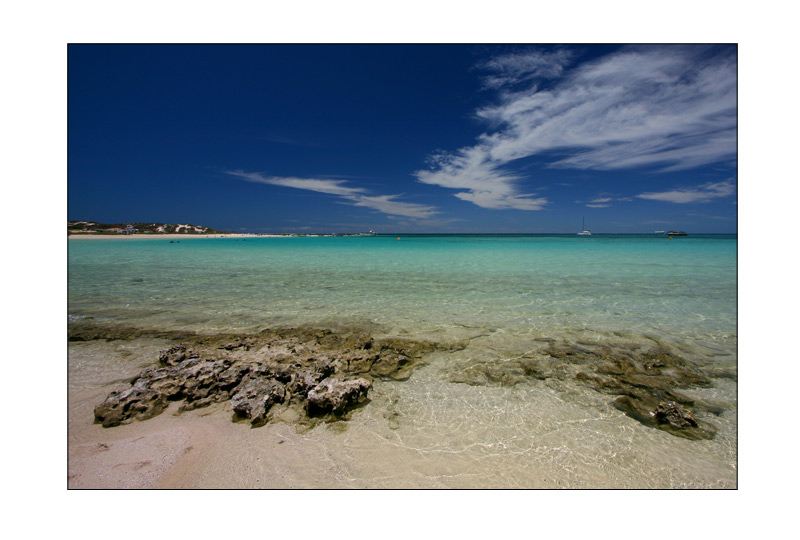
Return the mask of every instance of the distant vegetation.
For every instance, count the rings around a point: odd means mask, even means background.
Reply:
[[[126,223],[106,224],[90,221],[68,221],[68,234],[99,234],[108,235],[131,234],[226,234],[222,231],[219,231],[211,228],[189,224],[142,223]]]

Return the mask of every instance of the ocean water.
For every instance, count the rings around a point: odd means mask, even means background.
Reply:
[[[694,391],[698,397],[726,405],[724,414],[710,420],[719,430],[712,441],[689,441],[640,425],[608,405],[610,397],[578,386],[531,383],[503,389],[452,383],[452,374],[476,362],[501,362],[532,350],[545,339],[666,346],[695,363],[736,369],[737,243],[736,235],[695,235],[671,239],[658,235],[419,235],[367,237],[195,238],[172,242],[163,238],[69,240],[69,319],[116,323],[144,328],[193,330],[202,333],[251,332],[274,326],[365,326],[373,335],[467,341],[468,347],[453,353],[438,353],[408,381],[376,384],[372,405],[359,412],[337,444],[352,450],[341,456],[342,466],[355,478],[384,479],[385,486],[428,485],[446,487],[556,487],[736,487],[736,384],[732,379],[716,380],[713,388]],[[387,434],[402,441],[389,449],[363,443],[379,430],[383,405],[405,420]],[[423,460],[398,458],[405,451]],[[482,480],[475,468],[493,473]]]

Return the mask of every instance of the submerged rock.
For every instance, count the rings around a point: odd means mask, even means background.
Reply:
[[[697,427],[698,423],[692,414],[674,402],[660,402],[653,414],[656,421],[662,424],[667,423],[673,427],[679,429],[684,429],[690,427]]]
[[[698,421],[690,411],[674,402],[660,402],[648,396],[622,396],[613,402],[614,406],[628,415],[644,424],[660,429],[677,436],[694,440],[710,439],[714,437],[717,430],[715,426],[705,422]]]
[[[619,396],[613,403],[615,407],[643,424],[663,430],[674,435],[691,439],[710,439],[716,434],[716,428],[712,425],[698,420],[692,410],[720,415],[723,407],[691,398],[679,392],[681,388],[709,387],[716,372],[707,373],[663,347],[647,348],[629,345],[610,345],[581,342],[574,344],[538,339],[547,345],[540,353],[510,360],[489,362],[483,361],[477,362],[451,373],[450,381],[485,386],[511,386],[534,379],[552,382],[559,381],[574,381],[601,393]]]
[[[310,419],[344,418],[349,411],[365,403],[374,378],[405,379],[424,354],[442,346],[408,340],[378,340],[359,332],[348,331],[337,333],[327,330],[300,328],[271,330],[252,335],[189,336],[185,343],[164,349],[159,354],[159,367],[147,368],[132,383],[132,387],[122,392],[112,392],[95,410],[95,421],[109,427],[150,418],[163,412],[171,401],[183,400],[179,413],[230,399],[234,421],[246,421],[256,428],[272,420],[275,408],[280,419],[295,418],[298,423],[313,423]],[[98,329],[92,329],[93,335],[103,335]],[[120,335],[120,329],[114,329],[112,336]],[[124,335],[141,335],[133,331]]]
[[[497,363],[483,362],[472,365],[452,375],[450,379],[453,382],[465,383],[474,386],[513,386],[527,380],[526,373],[522,366],[518,362],[512,361]]]
[[[130,340],[140,338],[154,338],[178,340],[182,340],[196,336],[195,332],[185,331],[156,330],[115,325],[106,325],[85,321],[71,321],[68,327],[68,341],[89,341],[101,339],[108,340]]]

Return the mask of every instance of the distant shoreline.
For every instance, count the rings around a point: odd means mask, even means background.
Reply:
[[[162,234],[95,234],[77,233],[68,235],[68,239],[87,239],[91,240],[110,239],[181,239],[204,238],[263,238],[267,237],[271,238],[292,237],[296,237],[300,235],[282,234],[250,234],[242,233],[220,234],[176,234],[174,233]],[[316,235],[302,235],[303,236],[318,236]]]
[[[203,238],[282,238],[315,237],[356,237],[363,236],[358,234],[302,233],[267,234],[241,233],[188,234],[184,233],[132,234],[109,234],[73,233],[68,235],[68,239],[90,239],[94,240],[105,239],[180,239]],[[550,236],[565,237],[574,237],[585,240],[592,237],[579,237],[574,233],[385,233],[376,236],[392,237],[396,236],[415,237],[455,236],[498,237],[525,237],[529,236],[546,237]],[[628,236],[648,236],[668,238],[666,234],[646,233],[593,233],[593,237]],[[692,233],[687,236],[695,238],[702,236],[737,236],[737,233]]]

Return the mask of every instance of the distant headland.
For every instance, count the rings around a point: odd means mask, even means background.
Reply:
[[[145,223],[128,223],[106,224],[90,221],[68,221],[67,231],[69,235],[77,234],[86,235],[119,235],[142,234],[195,234],[199,235],[220,234],[226,234],[225,232],[202,226],[187,224]]]
[[[377,236],[376,232],[372,230],[368,232],[350,233],[240,233],[222,231],[207,227],[188,224],[142,223],[125,223],[107,224],[91,221],[74,221],[68,221],[67,233],[70,238],[94,237],[107,237],[111,236],[122,238],[126,237],[133,238],[158,237],[177,238],[191,236],[237,238],[260,237],[308,237],[331,236]]]

